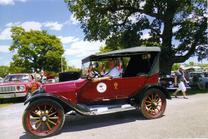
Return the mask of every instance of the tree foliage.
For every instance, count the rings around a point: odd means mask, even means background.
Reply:
[[[57,37],[53,35],[49,35],[46,31],[38,31],[34,30],[26,31],[21,27],[12,27],[11,31],[12,33],[11,38],[12,36],[13,42],[10,48],[10,51],[14,51],[16,54],[13,55],[13,62],[11,62],[10,69],[14,72],[35,72],[33,71],[39,72],[43,70],[50,72],[57,72],[61,71],[61,58],[64,52],[63,46],[62,45],[60,41]]]
[[[9,72],[9,66],[0,66],[0,77],[5,77]]]
[[[162,48],[160,65],[162,73],[170,72],[173,63],[178,63],[183,62],[191,56],[196,55],[202,59],[208,57],[207,48],[207,18],[205,17],[206,13],[206,1],[202,0],[78,0],[64,0],[68,5],[69,10],[73,13],[77,20],[79,20],[82,28],[85,34],[85,39],[90,40],[106,40],[106,45],[111,49],[119,49],[143,45],[150,46],[154,45],[159,46]],[[143,37],[144,32],[148,32],[150,37]]]

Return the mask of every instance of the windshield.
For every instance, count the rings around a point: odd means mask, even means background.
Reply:
[[[30,78],[29,75],[7,75],[4,80],[4,82],[18,81],[21,81],[28,82]]]
[[[115,72],[115,70],[119,72],[119,75],[121,75],[123,71],[123,66],[127,64],[129,60],[129,58],[115,58],[113,59],[104,59],[97,61],[90,61],[82,64],[82,78],[85,78],[91,76],[89,77],[95,78],[100,77],[107,76],[110,71],[114,69]]]

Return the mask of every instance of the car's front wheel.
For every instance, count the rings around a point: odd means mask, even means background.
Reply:
[[[144,95],[141,101],[140,109],[143,116],[148,119],[153,119],[161,117],[163,115],[166,108],[166,98],[164,94],[161,90],[154,88],[147,90]]]
[[[65,118],[64,115],[64,111],[61,105],[55,101],[54,100],[46,99],[41,99],[35,101],[30,104],[29,105],[24,112],[23,117],[23,126],[25,130],[26,131],[30,134],[34,136],[40,137],[44,137],[56,134],[63,126]]]

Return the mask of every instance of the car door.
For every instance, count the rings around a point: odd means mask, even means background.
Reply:
[[[114,80],[105,80],[103,81],[96,82],[90,81],[88,81],[82,88],[78,94],[78,99],[80,103],[91,103],[101,101],[108,101],[116,99],[116,95],[113,90],[115,90],[114,87],[114,83],[113,85]]]
[[[137,77],[132,77],[118,78],[112,79],[111,82],[112,86],[111,93],[115,95],[113,96],[116,96],[116,99],[122,99],[127,98],[133,95],[138,91],[143,88],[144,85],[146,80],[146,76],[135,76]]]

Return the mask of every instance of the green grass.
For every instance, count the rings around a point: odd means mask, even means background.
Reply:
[[[12,105],[14,103],[7,103],[3,104],[0,104],[0,108],[6,107]]]
[[[190,95],[197,94],[208,93],[208,89],[200,89],[192,88],[194,89],[189,89],[187,90],[187,94]]]
[[[187,95],[191,95],[198,94],[208,93],[208,89],[203,89],[191,88],[193,89],[189,89],[186,91]],[[177,96],[178,94],[178,96],[182,96],[182,92],[178,92]],[[175,91],[169,91],[169,92],[171,96],[174,92]]]

